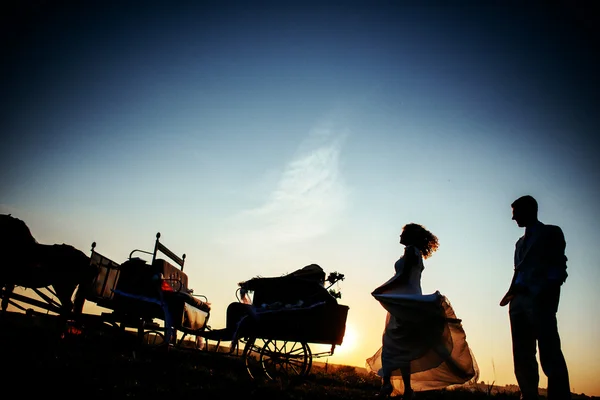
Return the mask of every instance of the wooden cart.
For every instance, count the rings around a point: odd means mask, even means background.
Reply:
[[[206,350],[210,351],[209,341],[216,341],[217,345],[212,347],[212,351],[218,351],[221,341],[230,342],[229,353],[243,358],[250,376],[254,378],[263,377],[272,380],[287,379],[309,375],[313,359],[333,355],[336,345],[342,345],[349,306],[340,305],[324,284],[330,282],[329,287],[339,280],[343,279],[343,275],[334,273],[326,280],[324,272],[318,265],[313,264],[292,273],[281,277],[267,278],[255,278],[241,283],[237,293],[238,301],[230,304],[227,309],[226,328],[215,330],[209,328],[198,334],[207,340]],[[329,351],[313,353],[309,344],[322,344],[331,345]]]

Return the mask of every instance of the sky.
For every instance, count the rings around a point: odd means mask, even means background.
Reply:
[[[1,80],[0,212],[24,219],[39,243],[67,243],[89,254],[93,241],[98,252],[121,264],[133,249],[152,250],[157,231],[163,243],[177,254],[186,254],[185,271],[196,294],[204,294],[212,304],[209,326],[224,328],[226,307],[234,300],[238,282],[257,276],[280,276],[312,263],[346,276],[337,286],[349,311],[344,342],[327,361],[361,367],[380,347],[386,311],[369,293],[394,274],[393,264],[404,253],[398,239],[404,224],[420,223],[439,237],[440,249],[425,261],[422,282],[423,293],[441,292],[448,298],[461,321],[480,371],[480,380],[498,385],[515,384],[508,310],[498,305],[512,278],[514,244],[524,231],[511,220],[511,202],[522,195],[532,194],[540,203],[540,221],[561,226],[567,239],[568,274],[557,316],[573,392],[600,396],[596,373],[600,368],[600,316],[595,309],[599,267],[599,113],[598,42],[594,39],[596,12],[559,3],[542,7],[472,3],[400,2],[206,2],[138,5],[41,1],[21,3],[3,17]],[[87,303],[87,312],[99,312],[97,306]]]

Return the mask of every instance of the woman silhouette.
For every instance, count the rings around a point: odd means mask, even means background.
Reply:
[[[388,312],[381,347],[371,358],[367,359],[367,368],[383,377],[379,396],[386,396],[403,393],[403,399],[412,399],[414,389],[421,390],[436,389],[477,379],[477,366],[466,343],[464,332],[447,299],[438,292],[426,295],[422,295],[421,282],[421,274],[424,269],[423,259],[429,258],[439,247],[438,238],[420,224],[411,223],[404,226],[399,240],[405,247],[403,256],[394,264],[395,275],[371,293]]]

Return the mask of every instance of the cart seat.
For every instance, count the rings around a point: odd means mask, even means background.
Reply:
[[[163,294],[165,301],[169,302],[170,301],[182,301],[194,307],[206,312],[209,312],[211,309],[210,305],[189,293],[181,291],[180,292],[174,291],[164,291],[163,289]]]
[[[174,291],[179,292],[189,292],[188,283],[188,279],[187,274],[178,268],[174,266],[165,260],[160,258],[154,260],[153,265],[155,273],[162,274],[162,278],[172,287]]]
[[[224,341],[234,341],[243,335],[244,331],[248,329],[256,319],[256,316],[253,307],[250,305],[238,302],[230,303],[226,311],[226,327],[222,329],[212,330],[208,330],[201,333],[201,336],[209,340]]]
[[[154,271],[162,278],[161,287],[165,301],[182,301],[205,312],[210,312],[210,305],[197,297],[193,296],[191,291],[188,287],[188,276],[182,271],[163,259],[155,259],[153,263]]]

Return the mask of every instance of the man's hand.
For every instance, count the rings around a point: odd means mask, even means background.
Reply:
[[[504,296],[501,300],[499,304],[502,308],[503,307],[510,303],[511,300],[515,297],[514,293],[509,290]]]
[[[520,284],[513,284],[509,289],[500,302],[499,306],[503,307],[510,303],[514,298],[517,294],[527,293],[527,288]]]

